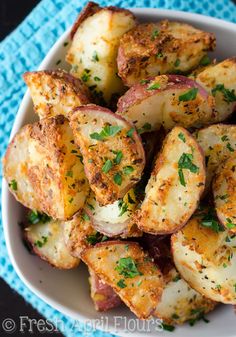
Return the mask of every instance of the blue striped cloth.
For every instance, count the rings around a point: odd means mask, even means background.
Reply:
[[[72,24],[81,8],[85,5],[87,1],[81,0],[43,0],[18,27],[14,32],[7,37],[4,41],[0,43],[0,148],[1,158],[5,151],[14,119],[26,88],[22,80],[22,74],[26,71],[36,69],[47,53],[50,48],[66,29]],[[213,1],[203,0],[116,0],[114,1],[98,1],[102,6],[107,5],[114,5],[122,7],[148,7],[181,10],[203,14],[224,19],[229,21],[236,22],[236,7],[230,0],[215,0]],[[28,302],[43,315],[51,321],[60,320],[64,323],[63,333],[67,336],[81,336],[86,334],[83,331],[83,325],[75,327],[74,323],[70,318],[66,317],[46,304],[26,288],[14,271],[9,259],[7,252],[3,234],[2,224],[0,222],[0,276]],[[96,330],[88,334],[94,336],[111,336],[110,334],[101,332]]]

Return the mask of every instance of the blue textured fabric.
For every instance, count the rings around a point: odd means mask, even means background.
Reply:
[[[2,42],[0,44],[0,150],[1,158],[5,151],[14,119],[26,88],[22,80],[22,74],[28,70],[35,70],[39,65],[50,48],[60,36],[74,21],[78,13],[87,1],[81,0],[43,0],[30,14],[19,27]],[[180,10],[198,13],[220,18],[230,21],[236,22],[236,7],[230,0],[215,0],[211,2],[207,0],[117,0],[113,1],[97,1],[102,5],[114,5],[122,7],[148,7]],[[46,304],[27,289],[18,277],[13,269],[8,256],[4,239],[2,226],[0,222],[0,276],[14,289],[20,294],[35,308],[50,321],[61,320],[64,322],[63,333],[67,336],[80,336],[85,334],[81,324],[81,328],[75,327],[73,322],[70,318],[66,317]],[[95,331],[88,335],[101,336],[112,336],[99,331]]]

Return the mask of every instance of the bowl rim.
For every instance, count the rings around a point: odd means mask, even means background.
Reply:
[[[21,280],[28,289],[46,303],[63,314],[73,319],[79,320],[84,323],[87,323],[88,317],[80,313],[65,307],[52,298],[47,296],[40,290],[36,284],[32,284],[27,278],[27,275],[24,274],[19,267],[15,259],[10,238],[10,230],[8,213],[10,201],[10,193],[6,182],[3,176],[2,181],[2,194],[1,198],[2,206],[2,221],[5,240],[8,254],[9,254],[10,260],[17,274]],[[147,8],[127,8],[135,14],[156,16],[158,21],[162,17],[166,17],[171,20],[181,20],[194,24],[202,24],[207,23],[208,27],[219,25],[224,25],[224,30],[234,30],[236,34],[236,24],[231,22],[205,15],[173,10],[169,9]],[[22,127],[27,107],[31,101],[29,89],[27,89],[23,97],[16,115],[10,135],[9,142],[20,128]],[[69,35],[71,28],[70,26],[58,39],[50,49],[38,68],[38,70],[44,70],[52,57],[54,52]],[[127,336],[127,332],[123,331],[119,331],[119,336]],[[111,327],[109,327],[108,333],[118,333]],[[145,335],[137,333],[136,337]]]

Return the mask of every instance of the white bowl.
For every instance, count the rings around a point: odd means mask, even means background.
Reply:
[[[102,318],[100,323],[93,321],[97,328],[104,329],[109,332],[127,336],[127,329],[130,329],[129,334],[133,333],[134,336],[144,336],[147,332],[137,330],[143,330],[141,324],[138,329],[137,320],[128,326],[127,319],[134,319],[134,315],[125,307],[119,308],[102,314],[95,311],[89,295],[89,288],[87,279],[88,275],[85,267],[81,264],[77,270],[67,271],[62,271],[54,269],[44,262],[35,256],[29,254],[22,242],[20,230],[18,224],[21,220],[23,216],[23,208],[13,197],[9,192],[6,182],[3,179],[2,194],[2,210],[4,230],[6,242],[11,261],[18,275],[30,290],[47,303],[64,314],[83,322],[88,322]],[[220,59],[236,55],[236,25],[231,23],[205,16],[177,11],[162,10],[156,9],[131,9],[142,21],[156,21],[165,18],[173,20],[184,21],[204,30],[215,33],[217,38],[217,48],[213,55]],[[231,337],[235,336],[235,323],[236,319],[231,305],[226,306],[221,306],[215,311],[209,315],[210,323],[199,322],[193,328],[186,324],[176,329],[172,334],[179,337],[200,337],[212,337]],[[67,30],[52,48],[42,63],[39,69],[50,69],[58,67],[56,64],[59,59],[63,60],[67,48],[62,45],[69,39],[69,30]],[[33,111],[31,99],[28,90],[22,101],[12,130],[11,137],[25,124],[31,122],[36,119],[35,115]],[[148,336],[161,336],[169,334],[168,332],[156,332],[157,325],[151,324],[151,331]],[[62,61],[59,66],[66,68],[66,64]],[[132,331],[134,326],[136,322],[136,330]],[[146,330],[149,330],[149,326],[145,325]]]

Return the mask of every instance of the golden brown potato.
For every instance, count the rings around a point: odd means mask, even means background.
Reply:
[[[196,81],[207,90],[209,94],[211,94],[215,97],[216,105],[216,118],[211,122],[219,122],[224,120],[228,117],[235,111],[236,101],[236,57],[229,59],[227,59],[215,65],[209,66],[196,77]]]
[[[84,262],[106,283],[112,287],[122,300],[139,318],[144,319],[149,318],[161,297],[163,286],[162,274],[147,255],[143,251],[137,243],[121,241],[111,241],[98,244],[94,247],[85,249],[81,255]]]
[[[212,179],[217,169],[225,160],[236,153],[236,125],[216,124],[197,131],[194,135],[198,143],[201,147],[203,151],[205,156],[206,168],[206,192],[209,191]]]
[[[190,287],[186,281],[181,277],[174,266],[164,275],[164,288],[161,300],[158,304],[155,311],[154,316],[163,319],[165,323],[170,324],[182,324],[186,321],[190,323],[195,320],[201,317],[205,314],[214,309],[216,305],[216,303],[208,299],[200,294]]]
[[[29,125],[24,126],[15,136],[9,145],[3,161],[3,165],[4,175],[9,185],[11,191],[18,201],[29,208],[44,212],[54,218],[62,220],[68,219],[83,206],[87,195],[89,191],[89,186],[85,175],[80,153],[74,142],[73,134],[68,122],[64,116],[58,116],[48,119],[43,119],[39,122]]]
[[[210,212],[206,215],[199,215],[192,218],[183,229],[172,235],[172,251],[175,265],[181,275],[189,284],[193,288],[204,296],[212,300],[228,304],[236,304],[236,293],[235,289],[236,281],[236,239],[235,235],[231,235],[228,231],[223,231],[214,216]]]
[[[92,225],[89,215],[82,209],[76,213],[72,219],[64,223],[64,237],[66,245],[69,250],[70,254],[75,257],[80,257],[82,250],[96,243],[101,241],[103,239],[103,235],[97,232]]]
[[[71,112],[75,107],[86,104],[91,103],[90,93],[86,86],[78,79],[62,70],[56,70],[52,71],[44,71],[26,72],[23,77],[29,89],[34,105],[35,112],[42,118],[50,117],[58,115],[63,115],[68,118]]]
[[[35,254],[55,267],[61,269],[69,269],[77,267],[80,261],[78,258],[73,257],[67,247],[66,247],[63,234],[64,230],[64,222],[56,220],[49,220],[46,222],[42,223],[33,224],[25,228],[24,232],[24,236],[26,240],[30,243]]]
[[[219,166],[217,173],[213,180],[213,191],[215,204],[217,215],[220,221],[226,229],[230,230],[232,233],[236,233],[236,171],[235,173],[236,165],[236,159],[233,154],[229,159]]]
[[[215,101],[213,97],[207,93],[205,89],[198,84],[193,80],[181,75],[161,75],[154,78],[150,78],[134,85],[119,99],[116,112],[129,121],[135,124],[140,133],[159,130],[162,125],[165,130],[171,130],[176,124],[186,128],[195,127],[200,127],[209,124],[215,117]]]
[[[135,26],[136,20],[134,16],[130,11],[114,7],[100,7],[92,2],[88,4],[77,20],[72,31],[72,42],[66,58],[67,62],[72,65],[71,73],[82,80],[91,90],[97,102],[102,100],[109,104],[114,100],[114,97],[124,92],[124,87],[122,81],[117,75],[118,70],[116,61],[118,49],[119,41],[123,34]]]
[[[126,85],[130,86],[150,76],[154,76],[168,73],[185,72],[189,71],[197,66],[208,50],[213,50],[215,47],[215,38],[213,34],[201,31],[185,23],[171,22],[166,20],[156,23],[146,23],[138,25],[121,37],[118,53],[118,65],[119,75]]]
[[[84,159],[85,172],[89,181],[91,188],[95,194],[97,201],[102,205],[112,204],[115,201],[123,197],[130,188],[140,180],[145,163],[145,156],[141,140],[139,136],[132,125],[122,118],[109,110],[95,105],[89,105],[77,108],[71,116],[70,124],[72,128],[76,142],[80,148]]]
[[[127,192],[123,198],[118,200],[111,204],[104,206],[100,206],[95,197],[94,193],[91,192],[90,195],[86,201],[85,209],[90,217],[93,227],[98,231],[109,237],[115,237],[119,236],[123,238],[141,236],[142,232],[131,222],[131,217],[139,202],[137,198],[133,189],[132,189]]]
[[[134,215],[134,222],[137,223],[138,227],[145,232],[153,234],[160,234],[171,233],[182,227],[189,219],[197,207],[201,195],[204,189],[205,183],[205,172],[204,157],[200,148],[194,139],[188,131],[181,127],[175,127],[167,136],[164,142],[163,148],[157,159],[152,173],[145,190],[146,195],[141,207]]]

